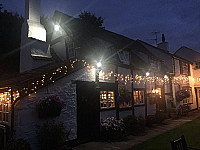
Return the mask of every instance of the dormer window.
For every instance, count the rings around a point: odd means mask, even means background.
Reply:
[[[180,63],[180,72],[181,74],[189,76],[190,74],[190,68],[189,63],[183,62],[185,61],[180,61],[179,65]]]
[[[159,60],[151,59],[150,58],[150,62],[151,68],[152,70],[156,70],[160,71],[161,67],[161,62]]]
[[[193,65],[193,69],[200,69],[200,62],[194,62]]]
[[[75,58],[75,54],[76,56],[75,52],[74,43],[70,43],[69,45],[68,43],[68,49],[69,59]]]
[[[121,51],[119,53],[118,51],[118,55],[120,60],[123,64],[129,65],[130,63],[130,53],[127,51]]]

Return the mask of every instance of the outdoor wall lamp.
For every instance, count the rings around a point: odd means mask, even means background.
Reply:
[[[169,77],[166,75],[164,75],[164,79],[167,79]]]
[[[149,76],[151,74],[148,72],[146,72],[146,76]]]
[[[59,31],[60,27],[60,25],[56,24],[55,26],[54,24],[54,29],[55,31]]]
[[[102,66],[101,62],[97,62],[96,66],[97,64],[97,69],[98,69]]]

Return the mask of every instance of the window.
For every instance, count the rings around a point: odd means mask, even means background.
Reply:
[[[180,73],[184,75],[188,75],[189,77],[190,73],[190,68],[188,63],[181,61],[180,62]]]
[[[125,64],[129,65],[130,63],[130,55],[128,51],[122,51],[118,52],[118,54],[120,61],[124,64]]]
[[[0,95],[0,122],[8,122],[8,112],[9,114],[8,109],[9,101],[7,100],[10,100],[10,94],[7,94],[10,92],[5,92],[5,93]]]
[[[100,104],[101,108],[114,108],[115,107],[114,96],[114,92],[112,91],[100,91]]]
[[[135,90],[133,91],[134,99],[134,104],[137,104],[135,105],[140,104],[144,104],[144,90]]]
[[[75,58],[75,54],[74,43],[70,43],[69,45],[68,43],[68,49],[69,59],[74,58]]]
[[[200,69],[200,62],[194,62],[193,64],[193,68],[196,69]]]
[[[131,91],[127,97],[124,97],[124,99],[120,101],[119,102],[119,106],[120,108],[131,107],[132,106],[131,95]]]
[[[182,87],[182,89],[188,91],[190,93],[190,97],[183,99],[183,103],[186,103],[184,104],[189,103],[193,103],[192,87],[191,89],[191,87],[185,86],[186,87]]]
[[[158,60],[150,59],[150,63],[152,71],[153,70],[158,70],[158,72],[161,68],[161,62]]]

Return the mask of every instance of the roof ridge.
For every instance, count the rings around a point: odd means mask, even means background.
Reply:
[[[174,55],[170,52],[168,52],[162,49],[152,45],[139,39],[135,40],[138,41],[148,45],[159,50],[161,52],[165,53],[169,55]]]

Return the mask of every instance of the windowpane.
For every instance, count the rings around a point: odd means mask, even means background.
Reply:
[[[106,93],[108,92],[104,91],[100,91],[100,100],[101,108],[107,108],[107,94]]]
[[[142,90],[135,90],[133,91],[134,97],[134,104],[143,104],[144,102],[144,91]]]
[[[114,98],[114,92],[110,91],[108,93],[108,107],[115,107]]]
[[[114,94],[114,92],[112,91],[100,91],[100,104],[101,108],[111,108],[115,107]]]
[[[2,121],[2,112],[0,112],[0,121]]]

